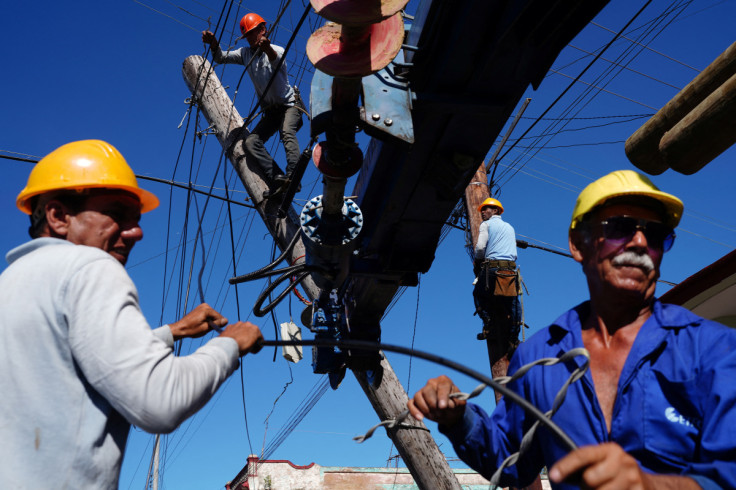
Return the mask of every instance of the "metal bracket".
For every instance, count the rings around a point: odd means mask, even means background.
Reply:
[[[341,340],[342,336],[341,332],[344,328],[343,307],[332,297],[323,303],[313,302],[313,314],[311,330],[315,333],[315,339]],[[345,352],[336,347],[324,347],[312,346],[312,365],[314,374],[329,374],[330,386],[336,390],[346,373]]]
[[[411,113],[412,106],[409,86],[405,78],[398,76],[394,69],[397,64],[402,64],[405,58],[401,50],[394,61],[385,68],[375,74],[362,78],[364,108],[361,112],[361,118],[366,128],[366,132],[374,129],[402,140],[410,144],[414,142],[413,124]]]
[[[332,115],[332,87],[333,77],[332,77],[316,69],[311,83],[310,100],[310,106],[311,120],[310,133],[313,138],[325,132],[331,123]]]
[[[363,128],[374,136],[389,135],[410,143],[414,143],[413,124],[411,114],[412,107],[411,94],[407,80],[395,72],[394,63],[402,64],[404,57],[403,52],[400,51],[393,63],[376,73],[362,78],[362,86],[364,107],[360,110]],[[310,111],[312,115],[310,131],[312,138],[326,132],[332,121],[332,90],[333,78],[316,69],[311,85],[310,102]]]

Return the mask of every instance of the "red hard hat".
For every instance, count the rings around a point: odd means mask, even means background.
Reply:
[[[245,34],[255,28],[262,23],[265,23],[266,21],[256,13],[248,13],[241,19],[240,24],[241,33],[245,36]]]

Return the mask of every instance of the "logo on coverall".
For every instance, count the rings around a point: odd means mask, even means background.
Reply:
[[[689,427],[694,427],[699,428],[700,423],[699,425],[698,421],[688,419],[679,413],[672,407],[668,407],[665,411],[665,417],[671,422],[680,424]]]

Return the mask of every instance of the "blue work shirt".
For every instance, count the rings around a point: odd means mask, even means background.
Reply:
[[[736,488],[736,330],[702,318],[681,307],[656,301],[651,315],[640,329],[620,375],[612,419],[610,435],[596,395],[591,372],[570,386],[566,398],[552,420],[562,428],[578,446],[615,442],[636,459],[643,470],[651,473],[684,475],[694,479],[704,488]],[[535,421],[518,405],[503,398],[490,418],[478,405],[468,404],[462,424],[449,428],[440,428],[451,440],[458,456],[488,479],[507,456],[517,451],[523,435]],[[561,316],[556,322],[520,345],[511,361],[508,372],[513,373],[521,366],[543,357],[558,357],[575,347],[583,347],[581,324],[589,313],[589,302],[585,302]],[[535,368],[508,386],[544,412],[551,409],[557,391],[584,360],[580,357],[565,364]],[[545,427],[540,427],[527,454],[505,471],[500,484],[522,486],[529,485],[545,465],[549,468],[569,451]],[[577,488],[562,484],[554,488]]]
[[[517,254],[515,232],[513,228],[510,224],[503,221],[500,215],[494,215],[489,219],[481,223],[475,250],[477,259],[517,261]]]

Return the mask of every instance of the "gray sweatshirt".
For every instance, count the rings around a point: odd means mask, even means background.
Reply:
[[[117,488],[121,463],[130,423],[152,433],[169,433],[206,403],[222,383],[238,367],[238,347],[235,339],[215,337],[191,355],[179,357],[173,355],[173,338],[168,325],[152,331],[140,310],[137,291],[123,266],[104,251],[52,238],[39,238],[14,249],[7,254],[9,266],[0,277],[0,489],[47,488]]]
[[[261,106],[267,108],[274,106],[295,106],[295,93],[288,79],[286,62],[282,63],[267,93],[263,95],[266,86],[273,75],[274,69],[283,55],[284,49],[279,46],[271,44],[277,55],[276,59],[271,62],[265,53],[259,52],[253,61],[248,64],[256,50],[250,47],[244,47],[234,50],[222,52],[219,46],[213,52],[213,58],[217,63],[226,64],[234,64],[249,65],[247,70],[258,96],[262,97]]]

